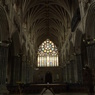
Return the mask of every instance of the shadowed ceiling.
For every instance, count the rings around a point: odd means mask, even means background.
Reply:
[[[15,0],[16,5],[22,8],[22,18],[24,22],[27,26],[27,29],[29,33],[31,41],[34,39],[38,46],[39,45],[45,40],[48,38],[54,42],[58,47],[60,43],[60,41],[65,41],[66,37],[68,34],[68,30],[70,30],[71,26],[71,22],[73,15],[78,7],[78,1],[76,0],[20,0],[22,1],[18,0]]]

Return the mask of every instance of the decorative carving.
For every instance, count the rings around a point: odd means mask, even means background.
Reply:
[[[85,13],[88,8],[88,6],[91,1],[92,0],[83,0],[83,5]]]

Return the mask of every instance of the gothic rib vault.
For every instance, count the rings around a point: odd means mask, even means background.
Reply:
[[[21,16],[23,23],[22,21],[23,26],[27,29],[28,35],[30,38],[31,43],[33,38],[34,40],[35,38],[35,43],[37,43],[37,47],[47,38],[51,39],[59,48],[61,46],[59,45],[62,39],[63,43],[64,42],[71,29],[71,22],[73,15],[77,9],[78,7],[78,1],[76,0],[71,1],[73,0],[26,0],[18,1],[20,0],[15,0],[15,4],[14,7],[17,13],[19,12],[18,10],[21,6],[22,11],[21,12]]]

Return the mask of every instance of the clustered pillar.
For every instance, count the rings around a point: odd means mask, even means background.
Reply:
[[[8,46],[4,45],[5,46],[0,45],[0,95],[6,94],[7,95],[8,93],[8,91],[6,87],[7,74],[7,70],[8,56]]]
[[[21,81],[21,57],[19,56],[14,56],[14,65],[13,78],[13,84],[16,84]]]
[[[22,81],[21,79],[22,83],[24,83],[25,85],[26,81],[26,62],[27,64],[26,58],[28,58],[24,55],[23,54],[22,61]]]
[[[95,59],[95,44],[91,45],[88,45],[87,48],[87,53],[88,61],[88,65],[91,67],[89,68],[95,69],[95,63],[94,65]]]
[[[25,84],[28,83],[32,83],[33,81],[33,77],[32,79],[33,75],[32,72],[33,74],[33,64],[32,66],[31,61],[27,56],[23,55],[22,60],[22,72],[21,70],[22,74],[22,77],[21,82]]]
[[[63,82],[72,83],[82,83],[83,81],[83,77],[82,79],[83,75],[82,77],[82,70],[83,72],[82,68],[81,55],[81,54],[77,55],[74,55],[74,59],[73,60],[67,61],[68,62],[64,64],[66,65],[63,67]]]

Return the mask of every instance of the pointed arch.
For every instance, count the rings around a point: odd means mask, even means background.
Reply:
[[[3,7],[0,5],[0,41],[8,41],[10,37],[9,30],[9,28],[7,16],[5,11]]]
[[[59,66],[58,59],[58,50],[56,46],[53,42],[48,39],[46,40],[39,46],[38,53],[38,61],[37,66],[40,67],[50,67]]]
[[[87,39],[91,40],[95,39],[95,2],[93,2],[90,6],[88,10],[87,16],[86,19],[85,29],[86,37]]]

